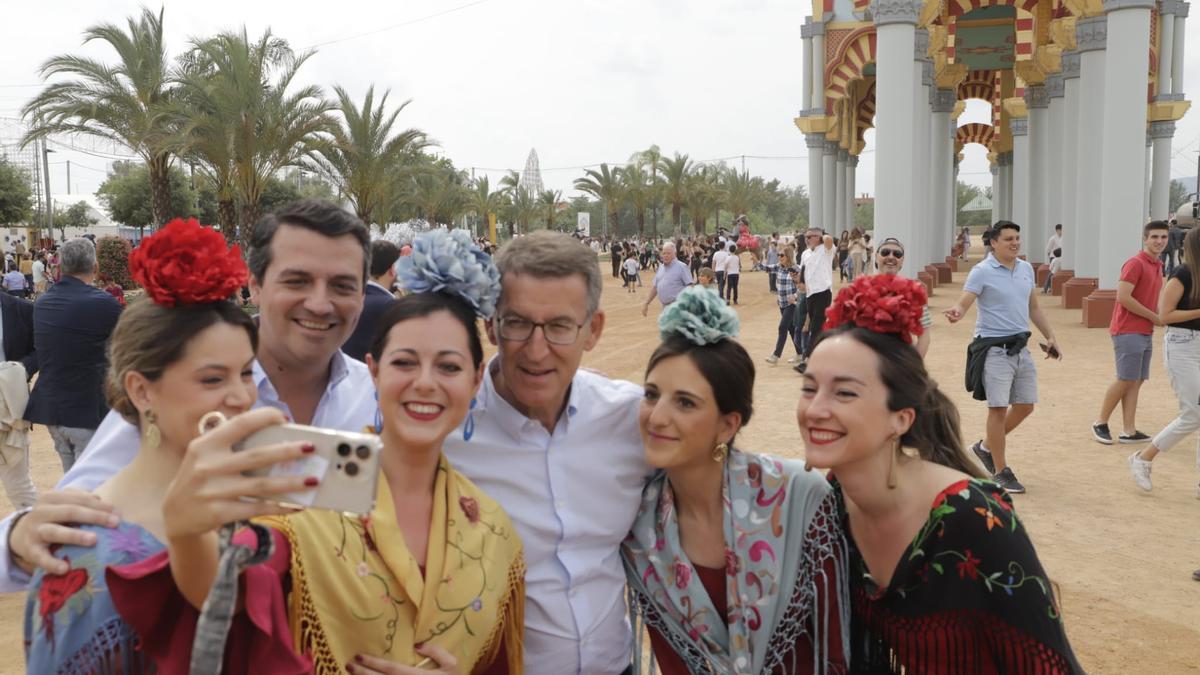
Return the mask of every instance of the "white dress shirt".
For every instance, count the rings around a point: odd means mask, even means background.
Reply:
[[[741,263],[740,256],[736,253],[727,253],[724,265],[724,270],[727,276],[730,275],[740,275]]]
[[[713,256],[712,263],[714,272],[723,273],[725,272],[725,261],[730,254],[724,249],[719,249]]]
[[[332,360],[330,378],[325,391],[318,403],[312,422],[314,426],[358,432],[373,424],[377,406],[374,395],[375,388],[366,365],[337,351]],[[72,488],[91,492],[134,460],[140,445],[139,430],[118,413],[110,410],[75,465],[60,480],[55,489]],[[29,578],[19,567],[12,565],[8,549],[8,531],[13,519],[11,515],[0,523],[0,592],[22,591]],[[269,406],[277,408],[292,417],[287,404],[280,400],[276,390],[257,360],[253,364],[253,377],[259,393],[255,407]]]
[[[618,549],[631,527],[649,469],[645,462],[638,422],[638,407],[644,391],[640,386],[581,370],[574,377],[565,410],[552,432],[520,413],[497,394],[492,381],[492,359],[468,421],[445,440],[444,450],[451,463],[504,508],[522,539],[527,564],[524,651],[525,672],[533,675],[618,674],[630,665],[632,641],[625,601],[625,576]],[[464,430],[474,425],[469,440],[464,438]]]
[[[804,278],[806,286],[806,297],[831,289],[832,285],[833,260],[837,250],[835,245],[827,249],[823,241],[816,248],[804,251],[801,257],[801,263],[804,268]]]

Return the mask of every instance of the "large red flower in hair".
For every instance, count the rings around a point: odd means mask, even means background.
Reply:
[[[924,330],[920,323],[927,300],[927,293],[923,284],[897,275],[881,275],[861,276],[848,286],[841,289],[827,313],[826,330],[846,324],[862,327],[875,332],[896,334],[907,343],[911,343],[913,334],[921,335]]]
[[[174,219],[154,234],[143,239],[140,245],[129,254],[130,275],[144,288],[154,302],[167,307],[202,304],[228,299],[246,283],[248,274],[238,246],[227,247],[224,237],[218,232],[202,225],[194,219]]]

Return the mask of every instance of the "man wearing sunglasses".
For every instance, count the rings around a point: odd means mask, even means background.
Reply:
[[[887,238],[880,243],[876,253],[875,265],[879,274],[886,275],[897,275],[902,268],[905,250],[900,241],[895,238]],[[932,321],[928,303],[924,306],[921,321],[924,331],[915,339],[915,346],[919,354],[924,358],[930,346]]]

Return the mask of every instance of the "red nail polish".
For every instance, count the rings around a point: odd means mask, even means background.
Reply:
[[[315,445],[311,443],[306,443],[301,446],[301,451],[306,454],[310,454],[315,452]]]
[[[355,655],[355,661],[358,663],[362,663],[364,658],[360,655]]]
[[[305,479],[304,484],[307,487],[317,487],[320,483],[319,479],[315,477],[309,477]]]

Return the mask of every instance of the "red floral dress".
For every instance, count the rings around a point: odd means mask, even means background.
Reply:
[[[901,557],[887,589],[877,587],[852,537],[850,542],[851,626],[851,668],[854,673],[883,673],[962,674],[1083,673],[1068,642],[1052,587],[1015,512],[1011,499],[995,482],[974,479],[955,482],[940,493],[932,505],[928,519]],[[833,485],[845,531],[851,532],[840,486],[834,479]]]

